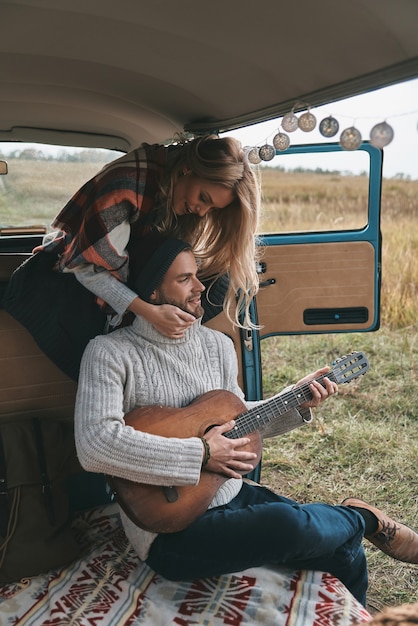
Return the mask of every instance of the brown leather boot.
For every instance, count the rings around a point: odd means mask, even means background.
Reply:
[[[383,512],[377,508],[359,499],[348,497],[341,504],[348,507],[362,508],[368,510],[377,518],[378,526],[376,532],[370,535],[364,537],[385,553],[395,559],[408,563],[418,564],[418,533],[402,523],[396,522]]]

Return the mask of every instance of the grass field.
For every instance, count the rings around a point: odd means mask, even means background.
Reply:
[[[303,502],[322,501],[335,504],[352,495],[373,503],[401,521],[418,528],[418,483],[417,479],[418,445],[417,433],[418,427],[418,351],[417,326],[408,328],[392,330],[384,328],[375,333],[270,338],[262,349],[264,368],[264,392],[267,397],[325,363],[330,364],[335,356],[362,349],[369,358],[371,368],[364,377],[346,385],[340,386],[339,394],[315,410],[315,417],[312,423],[278,438],[265,440],[261,478],[261,482],[287,496]],[[418,600],[418,566],[409,566],[390,559],[365,540],[370,572],[369,609],[377,610],[385,606]]]
[[[378,332],[270,338],[262,341],[263,385],[265,398],[271,396],[286,385],[340,355],[356,350],[364,350],[372,366],[364,377],[340,388],[339,394],[316,410],[313,423],[282,437],[265,441],[261,482],[298,501],[323,501],[335,504],[352,494],[377,505],[398,519],[418,529],[418,181],[384,180],[382,194],[382,261],[381,328]],[[263,172],[263,187],[268,196],[268,219],[270,231],[272,215],[281,215],[281,229],[290,230],[295,219],[299,230],[308,208],[339,220],[342,214],[341,206],[351,207],[350,224],[356,227],[362,219],[362,200],[365,181],[360,178],[342,179],[326,176],[307,187],[307,176],[301,174],[298,183],[284,175],[279,188],[272,186],[272,172],[266,168]],[[364,541],[369,567],[370,584],[368,598],[369,608],[373,613],[384,606],[418,601],[418,566],[400,563],[384,555],[371,544]]]
[[[381,328],[378,332],[271,338],[262,342],[263,376],[264,393],[267,397],[338,356],[356,350],[363,350],[370,359],[371,370],[358,381],[342,387],[338,396],[317,409],[313,423],[282,437],[266,441],[263,460],[262,482],[299,501],[323,501],[337,503],[351,494],[369,500],[410,525],[418,528],[418,292],[418,181],[384,180],[382,196],[382,232],[383,240],[381,308]],[[264,220],[272,230],[302,229],[307,212],[320,222],[326,214],[329,223],[341,227],[362,225],[364,218],[364,198],[367,191],[365,178],[329,175],[312,180],[309,174],[273,176],[267,168],[262,171],[264,195]],[[20,211],[20,223],[49,223],[75,190],[99,169],[99,164],[51,163],[49,172],[45,172],[45,163],[28,171],[28,161],[9,165],[14,177],[0,179],[0,224],[16,223],[16,213]],[[365,542],[370,569],[369,610],[380,610],[383,606],[418,601],[418,566],[408,566],[390,559]]]

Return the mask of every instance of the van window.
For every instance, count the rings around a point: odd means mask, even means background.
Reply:
[[[7,235],[11,228],[35,226],[44,229],[48,232],[52,221],[66,203],[81,186],[92,177],[107,163],[119,157],[121,153],[115,151],[62,146],[53,146],[42,144],[27,144],[3,142],[0,145],[0,159],[6,161],[8,173],[0,177],[0,234]]]
[[[263,195],[260,233],[265,234],[295,232],[355,230],[364,228],[368,221],[370,158],[368,152],[358,149],[355,154],[341,151],[306,154],[292,153],[279,153],[271,162],[271,166],[262,165],[260,169]]]

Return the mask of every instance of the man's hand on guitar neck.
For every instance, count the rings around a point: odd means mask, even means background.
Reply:
[[[258,462],[257,454],[243,448],[249,445],[251,441],[248,437],[233,439],[227,438],[222,434],[233,429],[235,424],[235,420],[232,420],[220,425],[212,428],[204,435],[210,447],[210,458],[205,466],[205,470],[221,474],[230,478],[240,478],[245,474],[253,470],[256,466]]]
[[[327,365],[313,373],[306,376],[296,383],[295,388],[305,385],[309,383],[309,388],[312,394],[312,399],[300,405],[301,408],[314,408],[318,406],[329,397],[338,393],[338,387],[337,383],[333,382],[327,377],[323,377],[323,384],[317,380],[311,380],[321,377],[331,370]]]
[[[257,465],[259,459],[257,454],[251,450],[251,438],[245,437],[236,439],[225,437],[224,433],[234,429],[235,421],[231,420],[210,429],[205,435],[210,451],[210,457],[205,466],[205,470],[223,475],[232,478],[239,478],[253,470]],[[338,385],[325,376],[331,369],[326,366],[304,377],[296,383],[295,388],[308,385],[313,398],[300,405],[301,408],[313,408],[318,406],[325,400],[338,392]],[[202,459],[204,459],[207,452],[204,448],[202,452]]]

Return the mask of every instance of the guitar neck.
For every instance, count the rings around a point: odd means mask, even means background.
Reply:
[[[294,388],[259,405],[236,417],[236,423],[234,428],[223,435],[228,438],[237,439],[257,430],[294,408],[296,408],[305,402],[310,400],[313,396],[309,386],[310,382],[299,387]],[[336,378],[332,370],[327,373],[313,380],[320,382],[324,386],[324,378],[327,377],[333,382],[337,382]]]

